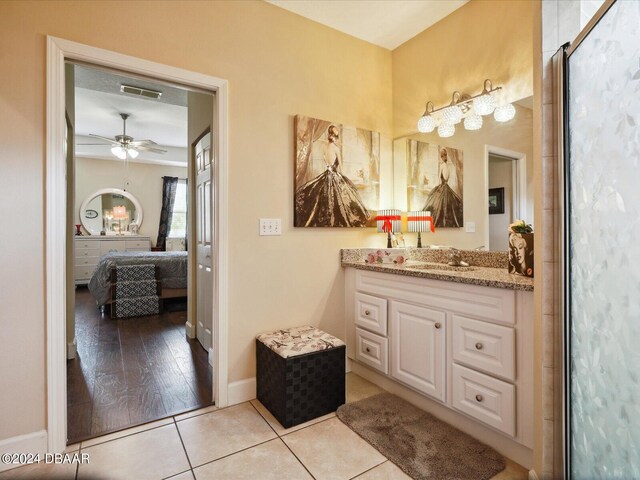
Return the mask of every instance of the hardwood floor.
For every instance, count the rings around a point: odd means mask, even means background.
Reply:
[[[152,316],[114,320],[107,315],[101,315],[90,292],[84,287],[77,287],[76,292],[76,316],[77,358],[67,361],[67,406],[68,442],[72,443],[212,404],[212,370],[208,363],[208,355],[197,340],[189,340],[185,334],[186,311],[174,311]]]

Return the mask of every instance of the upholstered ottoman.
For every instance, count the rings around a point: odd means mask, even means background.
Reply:
[[[335,411],[339,406],[345,403],[345,343],[315,327],[305,326],[261,334],[256,339],[257,377],[257,398],[274,416],[284,427],[288,428]]]

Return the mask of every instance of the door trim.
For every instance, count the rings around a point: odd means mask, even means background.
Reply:
[[[216,98],[213,122],[217,163],[215,169],[216,194],[215,247],[216,272],[212,295],[215,303],[212,320],[215,359],[214,376],[214,399],[217,406],[223,407],[228,404],[228,231],[228,84],[226,80],[50,36],[47,36],[47,60],[45,220],[46,314],[47,422],[47,447],[49,452],[62,452],[66,447],[67,422],[66,361],[66,198],[65,121],[65,60],[79,61],[135,74],[148,76],[213,92]]]

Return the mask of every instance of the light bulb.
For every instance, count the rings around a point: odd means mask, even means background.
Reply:
[[[478,97],[473,100],[473,105],[475,113],[479,115],[487,115],[492,114],[496,107],[495,99],[489,92]]]
[[[111,153],[118,158],[123,160],[126,159],[126,151],[120,146],[115,146],[111,148]]]
[[[454,125],[461,122],[462,116],[462,112],[460,108],[454,104],[443,109],[441,113],[443,122],[450,125]]]
[[[130,148],[129,149],[128,147],[127,152],[132,159],[135,159],[139,154],[139,153],[136,149]]]
[[[428,114],[421,117],[418,122],[417,127],[419,132],[424,133],[430,133],[435,129],[436,125],[435,119],[430,115]]]
[[[514,118],[516,113],[515,107],[511,103],[504,105],[502,105],[496,108],[494,113],[494,117],[497,122],[507,122]]]
[[[469,116],[465,118],[464,123],[464,128],[471,131],[475,130],[479,130],[483,124],[483,117],[477,114]]]
[[[449,137],[453,136],[455,132],[455,128],[454,125],[448,124],[443,124],[439,126],[437,131],[439,136],[443,138]]]

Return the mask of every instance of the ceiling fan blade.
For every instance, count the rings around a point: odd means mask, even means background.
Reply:
[[[138,140],[140,141],[136,141],[130,142],[131,145],[136,146],[153,145],[157,145],[157,143],[151,140]]]
[[[116,145],[120,145],[120,142],[117,141],[112,138],[109,138],[94,134],[88,134],[93,137],[102,139]]]
[[[106,146],[111,147],[111,145],[103,143],[83,143],[81,144],[75,144],[78,146]]]
[[[135,149],[142,151],[147,151],[157,153],[162,153],[160,154],[166,153],[166,150],[164,150],[157,148],[145,146],[135,146]]]

